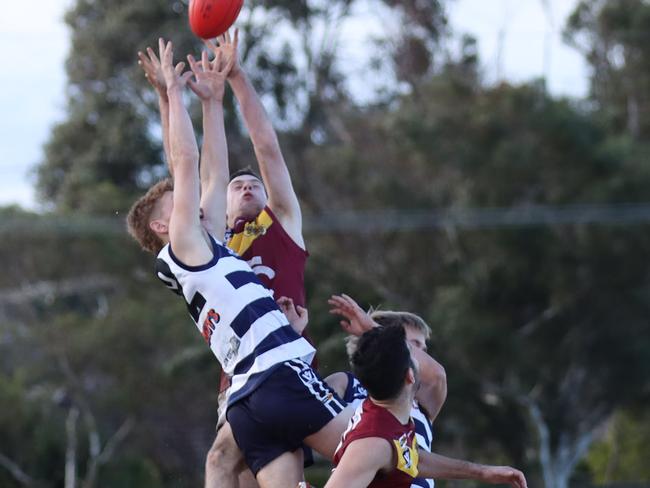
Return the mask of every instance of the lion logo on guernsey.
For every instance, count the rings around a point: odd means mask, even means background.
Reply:
[[[403,434],[399,439],[393,441],[395,445],[397,453],[397,469],[413,477],[417,477],[419,456],[416,437],[414,437],[411,445],[408,444],[408,434]]]
[[[261,224],[258,224],[254,222],[250,222],[245,225],[244,230],[244,235],[247,237],[257,237],[265,235],[267,231],[267,227]]]

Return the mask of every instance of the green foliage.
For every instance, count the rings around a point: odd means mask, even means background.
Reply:
[[[474,39],[464,38],[459,59],[450,59],[441,48],[448,34],[443,2],[377,1],[377,5],[393,9],[403,28],[397,41],[380,43],[381,58],[410,89],[398,96],[395,88],[371,105],[358,107],[345,91],[346,67],[338,62],[345,43],[322,41],[317,32],[336,32],[337,21],[349,15],[354,2],[248,1],[240,18],[245,64],[279,126],[284,150],[308,224],[346,221],[353,208],[360,223],[353,231],[332,231],[327,225],[313,226],[306,237],[311,254],[307,274],[311,332],[317,343],[324,374],[347,368],[342,334],[325,301],[331,293],[348,292],[364,306],[412,310],[424,316],[433,327],[432,353],[447,367],[450,396],[436,428],[439,449],[483,461],[526,466],[534,484],[538,476],[539,440],[526,406],[539,405],[550,432],[552,450],[594,428],[620,407],[643,402],[650,390],[648,226],[565,224],[503,228],[431,228],[414,225],[414,212],[434,209],[517,208],[545,205],[644,203],[650,200],[647,135],[647,43],[642,41],[648,6],[642,1],[581,1],[567,31],[594,67],[593,104],[551,98],[542,85],[482,87]],[[60,215],[34,215],[16,208],[0,209],[0,253],[5,257],[0,283],[0,434],[3,453],[44,487],[63,484],[67,418],[78,408],[78,477],[89,476],[94,434],[103,447],[125,428],[117,450],[97,470],[97,486],[195,486],[201,483],[204,457],[213,437],[218,367],[180,303],[154,281],[149,257],[139,252],[111,217],[121,218],[135,196],[166,171],[160,153],[155,99],[136,65],[135,53],[162,36],[173,39],[179,54],[200,49],[186,27],[186,2],[78,0],[65,18],[73,33],[68,69],[68,116],[53,131],[37,174],[40,196]],[[617,416],[606,439],[589,455],[588,466],[597,481],[642,478],[646,414]],[[232,167],[249,164],[253,156],[230,100],[226,108]],[[363,224],[391,223],[398,215],[402,229],[369,230]],[[20,486],[8,470],[0,469],[0,486]]]
[[[616,414],[610,423],[605,437],[595,445],[587,459],[587,464],[593,473],[594,480],[599,483],[607,483],[637,481],[644,482],[650,481],[650,469],[647,462],[650,443],[650,415],[647,409],[639,409],[622,411]]]
[[[581,0],[569,20],[566,31],[566,37],[583,52],[594,73],[592,77],[592,96],[599,105],[603,117],[618,131],[626,131],[639,138],[647,141],[650,134],[650,120],[648,116],[650,85],[650,46],[649,41],[650,13],[650,5],[642,0]]]

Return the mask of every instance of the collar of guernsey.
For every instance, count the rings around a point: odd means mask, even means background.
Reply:
[[[257,238],[265,234],[268,229],[273,225],[275,220],[274,216],[268,207],[265,207],[257,216],[255,219],[249,220],[242,218],[237,219],[233,227],[227,230],[225,241],[228,243],[228,247],[236,251],[238,254],[243,255],[250,247]]]

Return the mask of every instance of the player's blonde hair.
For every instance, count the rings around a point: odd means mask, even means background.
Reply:
[[[431,327],[419,316],[410,312],[394,311],[370,310],[369,315],[372,320],[382,326],[400,326],[406,328],[411,328],[423,334],[426,340],[429,340],[431,336]],[[356,350],[358,341],[358,337],[349,335],[346,339],[346,352],[350,358]]]
[[[146,194],[136,201],[131,208],[127,216],[127,225],[128,231],[144,250],[156,254],[163,248],[164,244],[162,240],[150,227],[150,223],[154,212],[161,197],[168,191],[173,191],[173,182],[170,177],[160,181],[151,187]]]

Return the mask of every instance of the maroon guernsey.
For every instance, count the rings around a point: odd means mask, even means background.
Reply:
[[[227,238],[227,246],[246,260],[265,286],[273,291],[275,299],[285,296],[291,298],[296,305],[305,306],[304,275],[305,266],[308,253],[297,245],[287,233],[269,207],[267,205],[253,221],[241,219],[236,222],[234,228],[229,231]]]
[[[395,464],[389,473],[379,473],[368,486],[368,488],[410,488],[413,480],[418,475],[418,452],[414,421],[410,418],[408,424],[404,425],[388,410],[374,403],[370,399],[366,399],[358,408],[351,420],[334,455],[333,463],[336,467],[344,455],[348,446],[354,441],[365,438],[383,438],[390,444],[395,454]]]
[[[226,237],[227,246],[247,261],[264,286],[273,291],[275,299],[285,296],[292,299],[296,305],[305,306],[304,273],[308,252],[297,245],[282,226],[272,210],[267,205],[254,220],[237,219],[233,228],[228,230]],[[220,392],[229,387],[229,378],[222,373],[220,384]],[[308,339],[307,334],[303,334]]]

